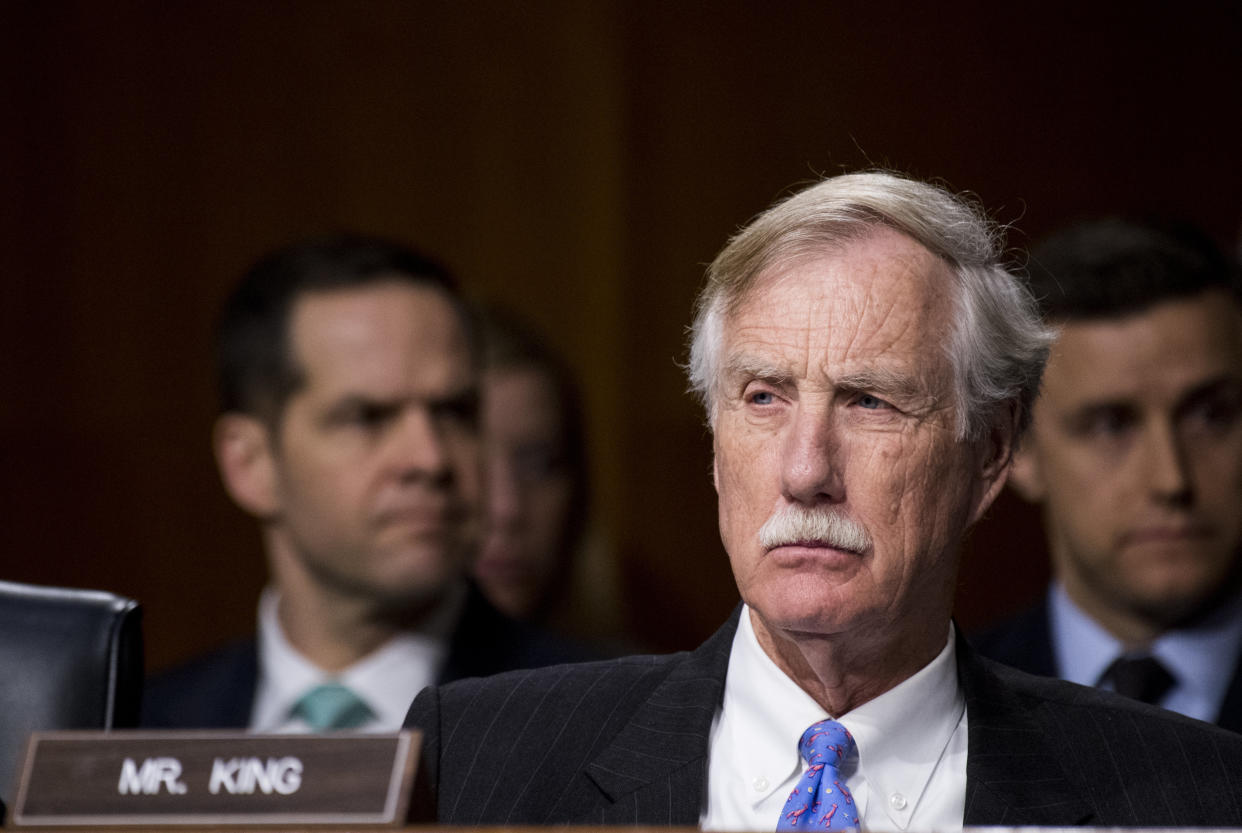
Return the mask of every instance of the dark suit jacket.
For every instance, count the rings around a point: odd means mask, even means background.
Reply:
[[[1032,674],[1047,676],[1060,676],[1054,653],[1048,605],[1046,600],[1017,617],[992,628],[971,636],[970,641],[982,655]],[[1219,714],[1214,721],[1217,725],[1235,732],[1242,732],[1242,657],[1234,657],[1233,661],[1233,673]]]
[[[515,824],[696,825],[704,805],[709,731],[719,705],[738,613],[695,652],[551,667],[425,689],[414,701],[405,725],[425,730],[424,774],[441,823],[494,825]],[[978,657],[965,641],[958,639],[958,670],[966,698],[969,727],[965,825],[1242,826],[1242,739],[1206,724],[1092,689],[1021,673]]]
[[[245,729],[249,723],[258,677],[258,657],[254,638],[227,647],[149,680],[143,694],[141,725],[145,728]],[[517,622],[498,612],[472,585],[459,624],[451,638],[446,663],[439,676],[439,683],[516,669],[597,658],[599,654],[577,644]]]

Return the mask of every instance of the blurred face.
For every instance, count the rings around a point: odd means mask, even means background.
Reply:
[[[949,268],[919,244],[896,232],[880,227],[861,240],[765,273],[726,323],[715,435],[715,469],[721,534],[743,599],[754,609],[758,634],[849,635],[854,644],[903,640],[925,649],[929,639],[943,645],[956,577],[957,547],[964,531],[992,498],[1004,467],[985,468],[977,445],[956,441],[951,366],[942,349],[950,330]]]
[[[405,610],[435,598],[465,567],[480,490],[476,425],[476,382],[468,341],[457,314],[440,290],[383,282],[366,288],[312,293],[297,301],[291,315],[290,346],[305,383],[286,403],[273,455],[277,507],[269,527],[273,536],[319,588]]]
[[[1238,306],[1223,292],[1212,291],[1193,298],[1163,303],[1146,312],[1120,319],[1066,323],[1050,357],[1030,434],[1019,455],[1014,481],[1031,499],[1043,500],[1055,564],[1073,599],[1107,625],[1119,617],[1165,627],[1195,613],[1215,599],[1234,567],[1242,540],[1242,321]]]
[[[488,371],[484,374],[483,401],[487,496],[486,531],[481,555],[475,565],[475,576],[494,605],[520,620],[537,614],[547,597],[565,577],[568,540],[575,485],[564,448],[563,422],[554,385],[544,373],[531,367]]]

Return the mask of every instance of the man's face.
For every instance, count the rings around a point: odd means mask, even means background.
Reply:
[[[333,593],[376,601],[382,606],[406,610],[436,598],[450,581],[461,575],[473,532],[480,489],[479,457],[476,433],[476,380],[468,340],[456,311],[441,291],[397,282],[304,295],[292,309],[289,338],[292,356],[305,382],[286,402],[273,452],[277,506],[268,528],[317,586]]]
[[[1072,597],[1090,613],[1106,621],[1119,612],[1167,626],[1201,610],[1230,578],[1242,541],[1242,314],[1225,292],[1211,291],[1192,298],[1163,303],[1146,312],[1115,320],[1074,321],[1064,326],[1048,363],[1030,434],[1019,453],[1014,482],[1028,497],[1043,501],[1055,565]]]
[[[490,370],[484,374],[483,399],[487,494],[486,531],[480,556],[474,566],[475,576],[493,602],[505,612],[519,619],[536,615],[551,589],[558,586],[569,567],[566,560],[575,484],[564,447],[563,420],[554,383],[539,369],[527,367]]]
[[[726,323],[715,429],[715,470],[721,533],[741,595],[759,616],[758,629],[789,634],[848,635],[886,642],[907,633],[942,641],[952,602],[958,544],[965,530],[992,499],[1004,465],[985,466],[982,444],[957,441],[951,367],[943,349],[950,332],[952,280],[946,265],[909,237],[879,227],[860,240],[765,272]],[[843,516],[865,532],[866,542],[796,533],[794,541],[761,543],[760,530],[771,517],[800,508]]]

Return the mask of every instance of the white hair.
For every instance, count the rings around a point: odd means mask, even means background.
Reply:
[[[950,339],[943,347],[953,369],[958,438],[971,440],[984,435],[1002,411],[1015,408],[1018,432],[1026,426],[1054,334],[1040,320],[1035,302],[1022,281],[1000,264],[1000,239],[992,224],[968,202],[942,188],[884,172],[865,172],[828,178],[774,205],[733,236],[707,269],[707,281],[696,302],[687,369],[691,388],[706,407],[709,424],[714,425],[726,319],[742,302],[760,274],[772,266],[831,250],[882,225],[904,233],[949,264],[955,279],[953,287],[954,317]]]

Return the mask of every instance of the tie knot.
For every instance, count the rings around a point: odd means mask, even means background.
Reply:
[[[855,741],[845,727],[833,720],[827,719],[813,724],[803,733],[798,748],[808,764],[785,804],[776,830],[813,830],[819,833],[831,833],[838,831],[858,832],[860,828],[858,810],[838,767],[854,747]]]
[[[826,719],[813,724],[803,733],[799,747],[802,757],[811,765],[824,765],[837,769],[854,747],[855,742],[851,734],[842,724],[830,719]]]
[[[1167,669],[1153,656],[1122,656],[1115,660],[1105,673],[1104,678],[1112,680],[1115,690],[1124,695],[1151,704],[1157,704],[1176,681]]]
[[[357,728],[375,715],[372,709],[352,690],[338,683],[325,683],[312,688],[302,696],[293,708],[292,715],[301,718],[316,732],[328,730]]]

